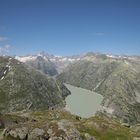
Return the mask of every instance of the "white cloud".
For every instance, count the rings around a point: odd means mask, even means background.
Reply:
[[[13,47],[11,45],[7,44],[3,46],[0,46],[0,54],[2,55],[9,52],[9,50]]]
[[[8,40],[8,38],[3,36],[0,36],[0,41],[4,41]]]
[[[98,32],[97,31],[96,36],[104,36],[106,34],[102,32]]]

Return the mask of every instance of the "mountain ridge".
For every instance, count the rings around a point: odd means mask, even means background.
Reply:
[[[10,57],[0,57],[0,97],[1,95],[0,102],[0,111],[3,112],[9,112],[27,109],[28,110],[48,109],[51,107],[59,107],[65,106],[64,98],[66,98],[62,95],[69,94],[69,91],[65,88],[66,87],[52,78],[44,74],[43,74],[29,66],[23,63],[22,63],[15,59]]]
[[[65,56],[61,56],[51,55],[47,53],[43,52],[40,53],[35,55],[19,56],[15,56],[15,59],[19,60],[19,61],[30,65],[37,69],[40,69],[38,68],[39,63],[35,63],[36,60],[37,62],[37,58],[40,57],[45,63],[46,64],[44,65],[48,65],[52,68],[50,70],[46,70],[50,68],[45,67],[47,66],[42,66],[42,69],[39,70],[43,72],[43,73],[48,74],[52,76],[54,76],[63,72],[64,69],[69,65],[75,62],[80,61],[95,61],[100,58],[102,59],[100,60],[105,59],[116,60],[131,61],[135,60],[139,61],[140,59],[140,57],[139,56],[135,56],[119,55],[106,54],[90,52],[78,55]],[[42,64],[41,62],[41,65],[43,65],[44,63]],[[45,70],[46,72],[46,73],[44,72]],[[54,74],[51,74],[52,73]]]

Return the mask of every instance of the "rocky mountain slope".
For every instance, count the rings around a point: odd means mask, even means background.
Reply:
[[[15,57],[16,59],[22,62],[23,62],[28,65],[36,69],[37,70],[38,70],[43,73],[48,75],[53,76],[58,74],[56,67],[56,65],[52,62],[50,60],[46,55],[46,57],[41,55],[37,55],[35,56],[21,57]]]
[[[140,122],[140,61],[139,57],[114,56],[97,54],[92,53],[88,53],[78,61],[68,66],[57,78],[62,82],[70,84],[97,92],[103,95],[104,99],[102,103],[104,110],[109,113],[118,117],[122,118],[122,121],[130,123],[133,123]]]
[[[60,83],[56,82],[55,80],[45,75],[23,63],[10,57],[0,57],[0,112],[11,112],[21,110],[30,110],[47,109],[51,107],[61,107],[65,105],[65,104],[64,100],[65,96],[69,94],[69,92],[65,87],[65,86]]]
[[[63,110],[52,110],[54,111],[48,110],[50,111],[41,111],[24,113],[24,114],[19,112],[12,114],[10,114],[0,115],[0,134],[1,140],[134,140],[139,138],[139,127],[137,126],[133,126],[133,129],[122,126],[120,122],[116,119],[106,116],[100,113],[96,114],[96,116],[86,119],[81,119],[80,117],[72,115],[68,112]]]

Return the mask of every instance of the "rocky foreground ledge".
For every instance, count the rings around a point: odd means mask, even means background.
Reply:
[[[122,140],[139,140],[140,138],[140,126],[138,125],[131,128],[128,128],[124,126],[117,120],[104,115],[100,113],[93,117],[86,119],[81,119],[80,117],[72,115],[68,112],[60,110],[51,110],[47,111],[41,111],[24,113],[18,112],[17,113],[4,115],[0,114],[0,140],[111,140],[115,139]]]

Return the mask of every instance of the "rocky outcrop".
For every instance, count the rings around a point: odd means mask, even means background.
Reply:
[[[12,138],[10,139],[27,140],[82,140],[82,138],[80,132],[75,128],[67,125],[69,124],[67,120],[67,124],[65,121],[65,124],[59,124],[61,123],[60,121],[58,126],[57,122],[53,122],[53,123],[49,125],[51,127],[47,129],[48,128],[42,129],[44,128],[30,128],[30,129],[27,127],[18,126],[14,126],[17,128],[8,128],[4,129],[3,134],[3,138],[9,139]],[[54,124],[56,128],[53,128]],[[69,126],[69,130],[68,128]]]
[[[9,129],[4,129],[3,133],[3,137],[7,139],[10,138],[8,139],[13,139],[17,140],[15,139],[22,140],[49,140],[50,137],[49,134],[47,134],[44,130],[39,128],[35,128],[32,130],[30,130],[26,127],[19,127],[21,128]]]
[[[7,138],[8,140],[8,138],[11,139],[9,138],[13,139],[11,138],[16,139],[23,140],[27,140],[28,136],[28,129],[25,127],[20,127],[22,128],[9,129],[11,128],[5,129],[4,129],[3,133],[3,137]]]
[[[27,117],[23,123],[23,119],[25,117],[20,117],[24,115],[24,114],[18,112],[17,115],[11,115],[9,116],[5,115],[5,117],[13,122],[15,121],[15,117],[17,121],[18,119],[18,123],[8,123],[8,125],[2,129],[0,130],[3,130],[2,135],[3,138],[0,140],[99,140],[97,139],[104,140],[110,140],[118,138],[118,139],[127,140],[131,140],[134,138],[138,138],[138,135],[131,130],[131,128],[127,128],[121,125],[116,119],[106,116],[105,115],[100,113],[95,116],[90,118],[77,120],[76,116],[72,115],[68,112],[63,110],[49,110],[51,111],[28,112],[28,120]],[[0,133],[0,137],[1,139],[1,135]]]

